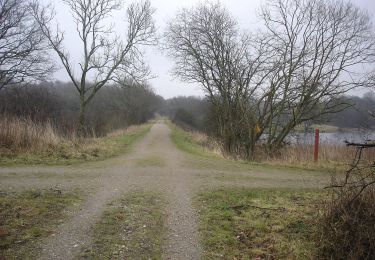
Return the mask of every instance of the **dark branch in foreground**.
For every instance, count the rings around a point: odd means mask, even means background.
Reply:
[[[347,146],[351,146],[359,148],[373,148],[375,147],[375,143],[371,142],[373,143],[356,143],[352,142],[344,141],[345,142]]]

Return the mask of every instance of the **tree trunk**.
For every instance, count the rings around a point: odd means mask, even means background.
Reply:
[[[86,133],[85,129],[86,127],[86,122],[85,111],[86,105],[84,100],[84,96],[82,94],[80,97],[80,111],[79,118],[78,135],[80,137],[84,137]]]

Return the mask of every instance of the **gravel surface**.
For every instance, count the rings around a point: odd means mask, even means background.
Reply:
[[[218,161],[206,162],[204,167],[194,167],[194,156],[188,155],[178,150],[170,139],[170,129],[164,123],[155,123],[146,137],[135,146],[132,153],[105,161],[82,164],[78,166],[50,167],[18,167],[0,168],[0,191],[19,190],[34,188],[40,188],[44,189],[57,188],[64,190],[79,189],[86,191],[87,195],[83,203],[71,209],[67,220],[58,227],[56,231],[40,243],[42,252],[38,259],[73,259],[78,257],[80,253],[92,243],[92,228],[100,218],[106,205],[125,193],[140,190],[158,192],[162,193],[168,202],[165,210],[167,234],[163,249],[163,259],[200,259],[201,249],[199,241],[197,213],[192,205],[192,199],[197,191],[227,186],[242,187],[321,187],[329,177],[316,174],[288,172],[281,170],[254,170],[244,171],[243,169],[231,171],[217,169]],[[158,158],[158,164],[153,163],[154,158]],[[146,159],[151,157],[149,167]],[[216,166],[210,169],[210,163]],[[143,163],[139,165],[141,158]]]

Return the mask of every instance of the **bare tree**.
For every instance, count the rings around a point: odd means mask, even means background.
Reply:
[[[48,56],[48,47],[46,39],[33,17],[31,5],[29,0],[0,0],[0,90],[8,85],[24,83],[36,80],[44,79],[52,71],[53,67]],[[36,1],[33,5],[38,5]]]
[[[270,102],[265,102],[268,112],[269,124],[261,126],[268,134],[267,146],[271,150],[279,148],[286,137],[298,124],[321,117],[323,115],[336,112],[347,107],[347,103],[339,102],[338,97],[351,90],[365,84],[366,72],[361,65],[372,62],[374,57],[374,38],[372,26],[369,16],[351,3],[346,1],[300,0],[275,0],[268,3],[267,7],[262,10],[262,17],[266,30],[262,33],[263,41],[267,43],[267,50],[272,53],[270,61],[272,71],[264,89],[270,96]]]
[[[271,151],[280,149],[289,133],[299,124],[345,108],[346,104],[338,101],[338,97],[352,89],[364,85],[365,73],[358,70],[358,66],[371,62],[374,56],[374,38],[369,16],[350,3],[337,0],[328,1],[318,0],[271,0],[261,12],[265,27],[254,37],[239,31],[236,21],[219,3],[205,3],[191,9],[184,9],[170,22],[165,36],[167,49],[175,61],[175,74],[185,81],[199,83],[206,92],[215,110],[219,138],[222,140],[226,151],[249,158],[253,155],[255,145],[263,134],[266,134],[266,147]]]
[[[255,100],[250,97],[255,96],[257,89],[264,79],[266,74],[262,65],[265,57],[261,48],[251,48],[251,40],[250,36],[239,31],[236,21],[220,3],[210,3],[206,2],[191,9],[184,9],[171,21],[165,34],[166,43],[165,45],[170,55],[175,61],[174,73],[180,78],[188,82],[193,82],[201,84],[213,106],[219,137],[222,141],[226,152],[233,154],[245,153],[248,157],[261,133],[257,129],[254,114],[251,103]]]
[[[85,124],[85,110],[87,105],[101,88],[110,82],[130,77],[138,81],[143,79],[149,75],[149,70],[142,60],[142,53],[141,46],[150,45],[155,44],[155,27],[152,17],[154,10],[151,6],[149,1],[144,1],[131,4],[127,9],[127,28],[122,41],[119,35],[114,34],[113,25],[108,25],[107,20],[115,10],[121,9],[121,1],[117,0],[62,0],[69,8],[73,16],[79,38],[83,44],[83,59],[79,64],[79,73],[75,71],[70,58],[69,52],[64,46],[64,33],[59,30],[53,31],[51,25],[54,15],[48,8],[39,9],[35,7],[34,12],[35,16],[44,34],[48,39],[50,44],[58,55],[62,64],[79,94],[80,98],[80,107],[79,130],[80,134],[84,134]]]

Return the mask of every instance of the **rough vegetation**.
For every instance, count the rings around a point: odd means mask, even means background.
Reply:
[[[0,192],[0,258],[5,256],[5,259],[26,259],[35,258],[38,254],[39,247],[37,243],[39,239],[52,234],[54,229],[66,216],[66,209],[74,204],[79,203],[80,198],[77,192],[63,192],[59,190],[31,190],[20,193],[10,192]]]
[[[94,243],[92,247],[85,249],[81,256],[82,258],[95,259],[133,259],[137,258],[148,259],[161,259],[162,249],[162,242],[164,237],[163,218],[163,203],[161,197],[155,194],[140,192],[135,192],[124,196],[123,198],[108,205],[108,209],[104,211],[102,218],[94,228]]]
[[[341,173],[346,170],[347,164],[351,162],[356,152],[354,148],[341,145],[325,144],[320,144],[319,151],[319,160],[317,163],[313,162],[313,153],[314,149],[313,145],[302,144],[288,145],[284,146],[278,153],[268,154],[261,146],[256,148],[257,153],[251,162],[240,160],[238,158],[229,156],[223,152],[221,144],[214,139],[201,132],[195,131],[187,131],[175,125],[171,125],[172,131],[172,139],[177,146],[184,151],[204,157],[214,157],[231,159],[235,159],[239,162],[254,164],[268,165],[278,167],[289,167],[309,170],[328,171],[328,173]],[[373,159],[375,151],[370,149],[363,153],[363,159],[368,162]]]
[[[317,256],[315,236],[317,227],[316,221],[324,194],[319,191],[250,189],[224,189],[201,193],[197,198],[199,205],[201,217],[200,231],[202,232],[202,241],[205,251],[203,259],[221,258],[226,259],[313,259]]]
[[[319,128],[323,131],[375,129],[375,95],[370,92],[361,97],[348,97],[352,90],[374,87],[375,33],[370,14],[356,6],[353,0],[270,0],[259,10],[258,29],[251,32],[219,1],[208,1],[180,10],[168,22],[163,33],[157,33],[151,0],[136,1],[128,4],[120,0],[62,0],[76,26],[75,35],[80,44],[73,49],[68,48],[68,40],[53,6],[41,0],[0,0],[0,164],[13,167],[0,167],[0,259],[63,258],[71,259],[81,253],[80,257],[91,259],[161,259],[198,258],[215,259],[375,259],[375,176],[374,165],[375,148],[373,143],[340,145],[320,144],[319,162],[312,164],[313,146],[295,141],[293,135]],[[201,87],[206,97],[177,97],[166,100],[156,94],[148,82],[152,74],[144,59],[146,47],[158,44],[157,34],[161,36],[161,47],[174,61],[173,73],[177,78]],[[85,163],[79,167],[23,167],[19,165],[47,164],[51,165],[70,164],[101,160],[128,152],[135,142],[145,136],[150,128],[149,119],[167,117],[171,131],[159,121],[130,158],[121,157],[102,162]],[[70,189],[86,187],[90,196],[79,208],[72,208],[70,219],[64,219],[67,209],[81,200],[76,192],[64,192],[57,189],[58,185]],[[70,83],[52,82],[57,60]],[[113,201],[117,195],[138,188],[163,193],[167,199],[165,203],[158,194],[140,192],[128,193],[120,199]],[[328,181],[328,173],[333,173],[330,192],[306,189],[323,187]],[[199,214],[202,251],[197,230]],[[179,153],[170,141],[170,137],[179,149],[190,154]],[[114,14],[122,10],[122,23]],[[192,199],[197,192],[196,207],[192,207]],[[53,227],[63,221],[56,234]],[[344,175],[351,158],[356,158]],[[169,235],[164,238],[164,224]],[[35,187],[39,190],[23,191]]]
[[[352,163],[346,173],[344,178],[334,179],[329,187],[331,189],[332,197],[330,201],[325,206],[323,215],[320,222],[320,251],[321,257],[325,258],[344,259],[372,259],[375,254],[375,208],[374,204],[375,196],[375,179],[374,158],[370,161],[363,159],[363,153],[367,150],[374,150],[375,144],[362,144],[350,143],[347,145],[356,147],[357,152]]]
[[[375,254],[375,208],[374,204],[375,198],[375,189],[373,187],[363,192],[359,196],[354,198],[352,193],[349,192],[338,197],[334,197],[324,208],[324,213],[319,224],[320,228],[318,235],[320,240],[319,243],[319,257],[323,259],[372,259]]]
[[[31,119],[7,118],[0,119],[0,123],[5,123],[0,129],[0,164],[5,165],[11,165],[15,164],[19,165],[50,164],[70,164],[88,161],[101,160],[124,153],[131,148],[133,143],[143,137],[150,130],[150,125],[145,124],[137,126],[133,126],[123,130],[119,130],[109,134],[105,137],[80,139],[74,135],[70,137],[60,135],[49,123],[41,124],[35,124]]]

